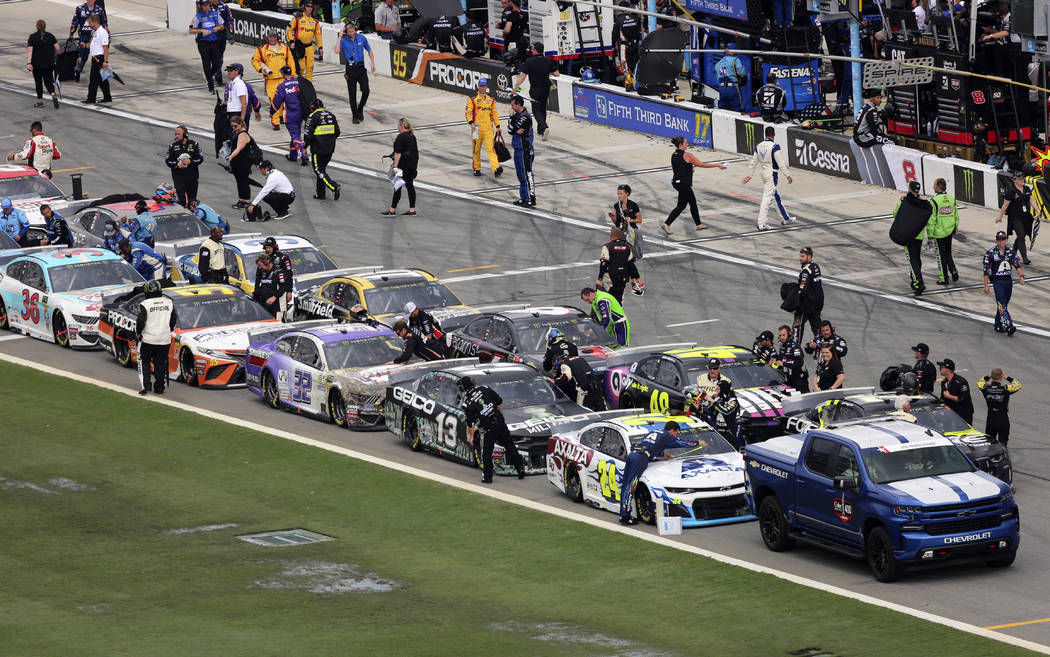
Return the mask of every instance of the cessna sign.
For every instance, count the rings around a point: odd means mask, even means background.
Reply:
[[[918,58],[865,63],[863,70],[863,87],[867,89],[928,84],[933,81],[934,71],[930,68],[924,68],[920,66],[934,66],[934,61],[933,57]]]

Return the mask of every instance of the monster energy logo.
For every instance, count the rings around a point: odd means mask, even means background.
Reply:
[[[974,198],[974,170],[970,169],[965,169],[962,171],[963,195],[969,201]]]
[[[743,121],[744,138],[743,151],[749,154],[754,152],[756,148],[756,130],[757,124],[749,121]]]

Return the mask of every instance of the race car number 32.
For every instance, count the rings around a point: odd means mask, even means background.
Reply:
[[[311,402],[310,397],[310,392],[312,385],[312,377],[310,373],[297,370],[294,372],[295,380],[291,397],[292,401],[309,404]]]

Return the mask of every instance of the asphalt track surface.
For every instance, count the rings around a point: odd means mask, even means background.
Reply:
[[[921,572],[893,585],[877,584],[863,563],[810,547],[775,555],[764,548],[755,522],[687,531],[678,541],[984,628],[1050,617],[1047,508],[1050,497],[1044,392],[1049,382],[1044,367],[1047,339],[1033,335],[1009,340],[994,333],[989,324],[932,310],[885,295],[828,286],[825,314],[848,340],[847,385],[870,385],[887,364],[909,360],[909,346],[919,340],[954,346],[951,355],[972,383],[996,364],[1024,381],[1025,389],[1012,401],[1013,437],[1011,444],[1017,494],[1025,522],[1021,550],[1014,567],[999,571],[976,565]],[[312,201],[312,174],[285,166],[299,190],[293,218],[266,229],[303,235],[321,245],[342,266],[370,265],[422,267],[446,279],[467,304],[506,302],[580,305],[579,288],[593,284],[596,252],[605,240],[605,229],[573,217],[570,184],[557,211],[526,212],[479,195],[439,190],[419,192],[419,218],[378,216],[390,198],[386,179],[344,171],[334,172],[344,185],[340,203]],[[648,291],[645,297],[626,299],[635,344],[677,341],[748,344],[759,331],[784,323],[789,316],[778,309],[778,288],[791,275],[781,268],[792,263],[732,262],[678,247],[662,246],[652,241],[641,267]],[[68,166],[82,170],[89,194],[150,189],[169,178],[162,161],[172,130],[67,105],[61,110],[65,125],[52,122],[48,132],[60,142]],[[167,397],[236,418],[244,418],[468,482],[478,480],[479,472],[430,455],[413,453],[385,432],[356,433],[270,409],[244,390],[213,392],[172,384]],[[7,334],[0,337],[0,352],[133,389],[138,387],[134,371],[121,369],[106,353],[65,351],[42,342]],[[614,515],[570,503],[540,476],[521,481],[499,478],[494,486],[505,492],[614,523]],[[233,202],[233,179],[208,159],[198,196],[221,210]],[[29,99],[17,93],[0,93],[0,112],[16,133],[34,117]],[[1016,625],[1000,630],[1019,638],[1050,645],[1050,622]],[[977,399],[977,426],[983,425],[984,404]],[[68,172],[59,172],[55,180],[68,190]],[[336,161],[353,156],[342,146]],[[234,231],[242,232],[249,226],[234,220]]]

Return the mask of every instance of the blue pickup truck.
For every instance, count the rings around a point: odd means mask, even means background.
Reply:
[[[745,447],[746,495],[766,546],[773,551],[789,550],[798,539],[866,560],[878,581],[895,581],[907,568],[967,560],[983,560],[991,566],[1009,566],[1014,561],[1020,538],[1019,512],[1009,485],[980,470],[946,437],[930,429],[892,418],[782,436]]]

